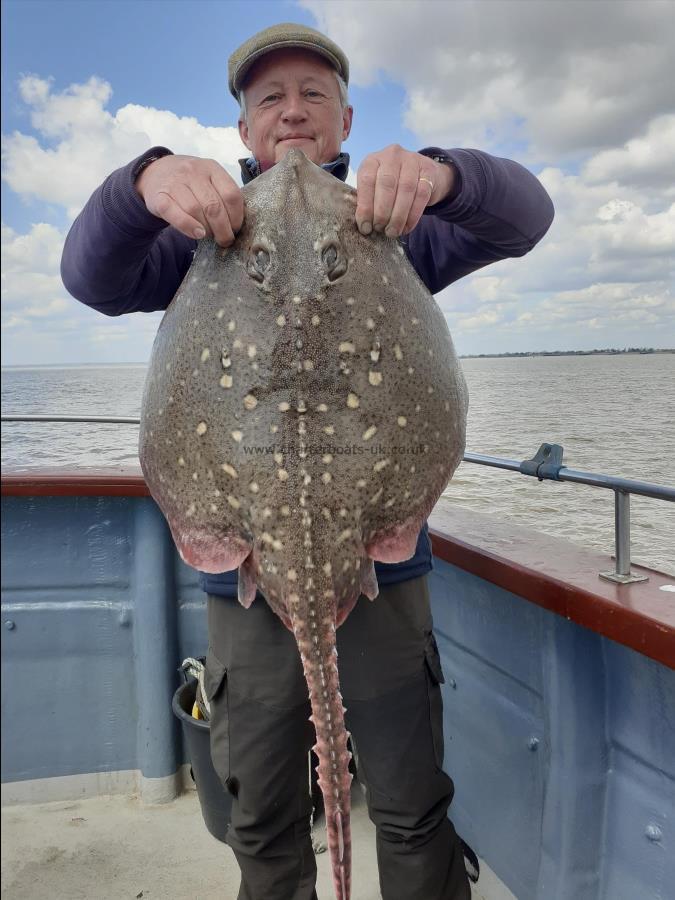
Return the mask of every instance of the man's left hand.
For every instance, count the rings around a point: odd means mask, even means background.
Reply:
[[[389,237],[396,237],[410,232],[417,224],[425,208],[438,202],[446,197],[454,185],[454,171],[452,166],[445,165],[415,152],[408,151],[398,145],[391,145],[383,150],[369,155],[362,162],[357,173],[357,194],[356,223],[362,234],[370,234],[372,230],[383,232]]]

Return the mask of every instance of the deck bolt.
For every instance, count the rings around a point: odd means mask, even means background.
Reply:
[[[6,620],[5,623],[5,628],[8,630],[14,630],[15,628],[15,622],[11,620]]]
[[[657,843],[660,842],[662,838],[662,831],[660,827],[653,824],[649,824],[645,830],[645,835],[649,841]]]
[[[120,627],[128,627],[130,624],[130,616],[128,611],[124,611],[119,614],[118,619],[118,623]]]
[[[535,737],[531,737],[528,742],[528,747],[531,751],[535,751],[538,749],[539,743],[539,739]]]
[[[452,678],[451,677],[448,681],[449,686],[453,689],[455,690],[457,689],[457,685],[456,681]]]

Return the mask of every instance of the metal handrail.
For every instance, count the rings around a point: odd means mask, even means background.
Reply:
[[[464,454],[464,461],[514,471],[543,480],[565,481],[613,490],[615,497],[615,568],[613,572],[599,572],[600,578],[622,584],[645,581],[649,577],[631,571],[630,526],[630,495],[634,494],[675,503],[675,488],[642,481],[570,469],[562,464],[563,448],[559,445],[542,444],[533,459],[521,461],[471,453]]]
[[[631,494],[635,494],[671,502],[675,502],[675,488],[644,481],[576,470],[562,465],[557,475],[545,473],[540,474],[522,471],[523,462],[516,460],[467,452],[462,459],[467,462],[519,472],[528,475],[533,475],[540,480],[549,480],[566,481],[615,490]]]
[[[89,416],[55,415],[1,415],[0,420],[3,422],[59,422],[92,423],[131,424],[136,425],[140,425],[140,418],[136,417]]]
[[[648,482],[571,469],[562,464],[563,448],[559,445],[545,443],[541,445],[534,457],[523,461],[481,454],[466,452],[463,457],[464,462],[513,471],[543,480],[551,480],[576,483],[613,490],[615,495],[615,571],[599,573],[601,578],[623,584],[648,580],[648,576],[632,572],[630,554],[630,495],[634,494],[675,503],[675,488]],[[127,424],[140,425],[140,418],[132,417],[49,415],[1,415],[0,420],[4,422],[57,422]]]

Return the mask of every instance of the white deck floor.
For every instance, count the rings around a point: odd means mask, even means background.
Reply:
[[[2,900],[164,900],[236,900],[239,881],[238,869],[232,851],[209,834],[203,822],[196,792],[190,791],[168,804],[148,806],[133,798],[117,796],[73,801],[6,807],[2,812]],[[360,790],[353,793],[352,836],[353,855],[352,900],[380,900],[373,831]],[[481,863],[480,890],[474,889],[474,900],[515,900]],[[319,899],[330,900],[334,897],[327,853],[317,855]]]

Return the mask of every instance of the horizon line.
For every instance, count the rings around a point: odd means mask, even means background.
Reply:
[[[609,348],[549,350],[534,350],[491,352],[457,354],[459,359],[482,358],[499,358],[519,356],[581,355],[626,354],[675,353],[675,347],[658,348],[652,347],[639,347],[621,348],[611,347]],[[93,362],[68,363],[62,362],[38,363],[26,363],[2,365],[0,371],[15,369],[60,368],[96,367],[100,368],[110,366],[149,366],[150,359],[145,361]]]

